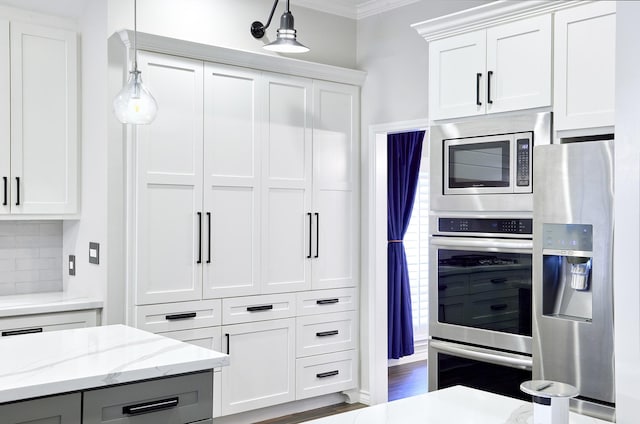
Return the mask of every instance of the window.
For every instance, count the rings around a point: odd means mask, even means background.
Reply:
[[[426,137],[423,146],[419,177],[410,223],[404,238],[404,243],[408,266],[412,304],[412,312],[414,332],[414,341],[425,340],[428,336],[428,246],[429,196],[429,179],[427,149]]]

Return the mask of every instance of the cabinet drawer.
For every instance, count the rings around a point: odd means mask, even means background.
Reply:
[[[465,295],[468,290],[468,274],[459,274],[445,275],[439,274],[438,279],[438,296],[439,298],[455,296],[461,295]]]
[[[350,350],[348,351],[340,352],[297,359],[296,364],[296,399],[303,399],[329,393],[337,392],[350,389],[356,387],[357,377],[357,350]]]
[[[204,327],[217,326],[221,324],[221,302],[218,298],[217,300],[209,300],[140,306],[136,307],[136,327],[151,332],[155,333]]]
[[[356,348],[356,325],[355,312],[345,312],[299,317],[297,318],[296,339],[296,349],[297,357],[301,357],[334,352]]]
[[[84,392],[83,397],[83,424],[97,424],[101,423],[118,424],[148,424],[152,423],[179,424],[195,422],[212,418],[213,380],[213,375],[211,371],[117,386]]]
[[[84,310],[80,311],[28,315],[0,318],[0,336],[4,337],[25,334],[88,327],[97,326],[97,310]]]
[[[81,393],[73,393],[71,394],[54,396],[32,400],[12,403],[4,405],[0,405],[0,421],[4,424],[76,424],[80,423],[81,407]]]
[[[490,272],[475,274],[470,278],[469,285],[469,293],[477,293],[489,291],[495,291],[514,288],[526,288],[531,289],[531,274],[527,275],[521,268],[519,269],[510,271]]]
[[[242,297],[222,299],[222,318],[223,324],[231,324],[294,317],[296,313],[295,308],[295,294],[280,294]]]
[[[357,304],[356,295],[356,290],[352,288],[341,289],[323,290],[300,292],[296,294],[297,315],[310,315],[355,310]]]

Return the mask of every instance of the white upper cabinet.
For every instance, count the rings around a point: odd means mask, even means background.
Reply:
[[[195,300],[200,299],[202,294],[202,264],[205,253],[202,249],[202,228],[205,220],[202,214],[203,178],[202,171],[203,149],[202,145],[203,125],[203,62],[139,51],[138,61],[145,82],[161,106],[153,124],[136,126],[137,134],[136,145],[137,149],[136,186],[137,196],[135,216],[136,235],[135,250],[135,278],[137,290],[136,304],[143,304]]]
[[[615,41],[616,33],[615,16],[616,2],[600,1],[560,11],[555,14],[554,62],[554,129],[559,130],[567,130],[610,126],[614,126],[615,60]]]
[[[0,90],[3,94],[0,103],[0,120],[1,124],[0,145],[2,156],[0,163],[2,196],[0,203],[1,213],[40,215],[77,213],[78,209],[78,179],[77,54],[76,34],[69,31],[27,24],[2,21],[0,25]],[[7,79],[7,66],[10,66],[10,91]],[[10,125],[6,122],[10,115]],[[10,98],[10,109],[7,103]],[[8,44],[10,38],[10,50]]]
[[[436,120],[478,115],[547,106],[551,106],[551,15],[547,14],[437,40],[431,42],[429,48],[429,111],[431,119]]]
[[[204,187],[203,268],[204,282],[203,297],[210,298],[255,294],[260,290],[260,198],[261,192],[260,157],[261,151],[259,119],[260,74],[239,68],[205,63],[204,90]]]

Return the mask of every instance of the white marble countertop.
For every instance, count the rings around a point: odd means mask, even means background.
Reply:
[[[0,403],[79,390],[211,369],[229,364],[229,357],[224,354],[123,325],[113,325],[22,335],[0,339]]]
[[[461,386],[455,386],[425,394],[347,412],[307,422],[307,424],[429,424],[532,424],[532,404],[519,400]],[[611,424],[607,422],[570,412],[569,424]]]
[[[71,295],[65,292],[48,292],[41,293],[5,296],[0,296],[0,317],[4,317],[33,314],[69,311],[74,310],[103,308],[103,301],[99,299],[75,295]]]

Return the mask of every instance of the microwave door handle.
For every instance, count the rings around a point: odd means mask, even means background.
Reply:
[[[441,352],[479,361],[516,368],[523,369],[528,371],[532,370],[532,358],[523,356],[517,357],[507,356],[482,349],[465,346],[463,347],[451,343],[433,340],[432,340],[429,346]]]
[[[449,237],[431,237],[431,245],[438,247],[456,247],[472,249],[482,251],[492,251],[496,249],[508,249],[513,251],[516,253],[530,253],[533,248],[533,241],[527,239],[505,240],[501,240],[486,238],[471,238]]]

